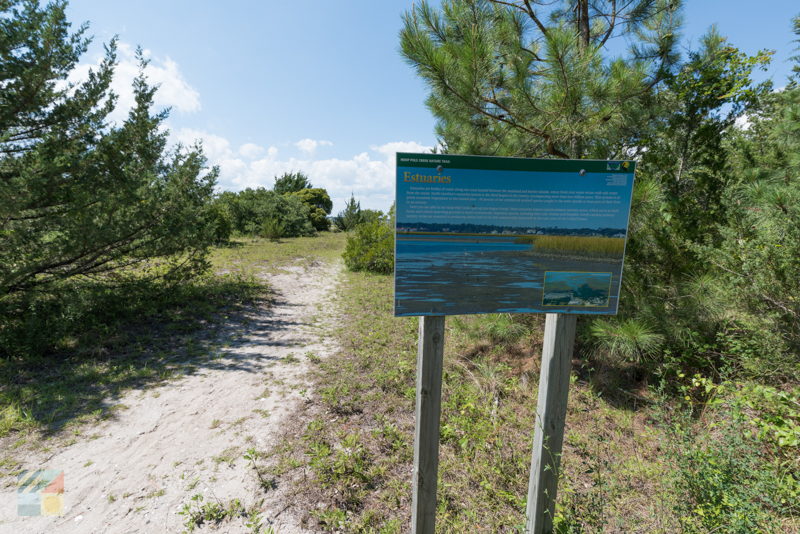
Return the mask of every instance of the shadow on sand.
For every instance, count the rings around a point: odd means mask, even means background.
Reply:
[[[72,423],[114,418],[124,394],[131,389],[147,389],[174,378],[196,374],[208,370],[222,370],[256,372],[262,368],[264,362],[279,360],[270,349],[290,345],[280,333],[302,327],[305,323],[282,319],[275,315],[276,308],[296,306],[283,298],[279,292],[268,292],[254,301],[243,304],[229,303],[219,306],[210,319],[191,317],[191,309],[177,318],[146,318],[122,324],[124,332],[113,332],[89,351],[64,351],[34,358],[0,359],[0,424],[9,412],[21,422],[11,424],[6,436],[0,435],[0,448],[5,448],[3,441],[17,440],[17,433],[34,428],[45,437],[55,435]],[[236,350],[251,344],[257,344],[260,350]]]

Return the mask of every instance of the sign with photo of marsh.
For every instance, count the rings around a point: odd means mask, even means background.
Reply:
[[[635,165],[633,161],[556,160],[456,155],[397,153],[396,195],[395,316],[447,315],[508,312],[515,313],[616,314],[627,233]]]

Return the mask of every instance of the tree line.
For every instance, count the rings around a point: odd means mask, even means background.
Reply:
[[[288,172],[277,178],[271,190],[261,187],[254,189],[248,188],[239,192],[223,191],[215,201],[230,233],[238,235],[259,235],[270,238],[309,236],[318,231],[325,231],[329,229],[328,216],[332,209],[332,201],[325,189],[313,187],[306,175],[301,172]]]

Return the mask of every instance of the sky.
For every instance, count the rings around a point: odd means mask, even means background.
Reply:
[[[275,176],[290,171],[303,171],[315,186],[327,188],[334,202],[334,214],[341,210],[352,193],[364,208],[387,210],[394,198],[395,152],[425,152],[435,145],[434,119],[425,106],[426,87],[398,52],[402,13],[411,8],[413,0],[351,0],[298,2],[281,0],[206,2],[182,0],[71,0],[66,14],[76,26],[86,21],[95,40],[76,69],[75,80],[99,61],[103,45],[116,35],[119,39],[119,64],[114,86],[121,99],[116,118],[121,119],[131,102],[130,82],[136,73],[135,48],[141,45],[150,61],[147,73],[151,81],[160,85],[155,104],[172,108],[167,124],[173,141],[188,144],[200,139],[210,163],[221,168],[218,189],[235,191],[250,187],[272,187]],[[772,67],[757,79],[772,78],[777,88],[783,86],[790,69],[788,59],[794,47],[790,19],[800,13],[796,0],[773,0],[757,3],[744,0],[687,0],[682,46],[685,51],[697,46],[701,37],[713,23],[734,45],[751,54],[763,48],[776,50]]]

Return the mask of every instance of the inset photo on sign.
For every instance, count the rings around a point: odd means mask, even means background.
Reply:
[[[613,272],[577,272],[547,271],[544,277],[542,306],[549,306],[605,307],[609,305],[609,299]]]

